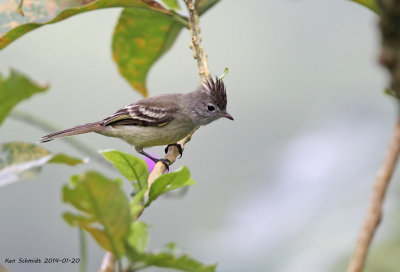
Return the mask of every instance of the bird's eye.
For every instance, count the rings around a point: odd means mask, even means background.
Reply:
[[[212,104],[208,104],[207,107],[208,111],[214,111],[215,109],[215,108]]]

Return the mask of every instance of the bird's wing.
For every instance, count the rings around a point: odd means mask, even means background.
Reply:
[[[174,103],[145,103],[148,101],[139,101],[135,103],[122,108],[109,117],[104,119],[102,122],[102,126],[113,125],[127,125],[150,126],[162,126],[174,119],[175,115],[178,110],[178,106]]]

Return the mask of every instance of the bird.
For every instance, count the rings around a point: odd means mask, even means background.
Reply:
[[[235,119],[226,111],[227,103],[226,87],[222,80],[217,77],[214,79],[210,78],[201,83],[200,86],[193,91],[185,94],[175,93],[161,95],[142,99],[120,109],[110,116],[99,121],[76,126],[44,136],[39,139],[40,143],[48,142],[58,138],[93,132],[106,136],[119,138],[123,140],[134,147],[137,152],[147,157],[156,163],[160,161],[164,164],[167,170],[169,169],[170,160],[166,159],[154,157],[144,151],[144,148],[163,145],[167,145],[165,151],[167,152],[169,146],[174,145],[178,148],[180,156],[182,156],[182,148],[177,142],[185,137],[196,128],[206,125],[220,118]]]

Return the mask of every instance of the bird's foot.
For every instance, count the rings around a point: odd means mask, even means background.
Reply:
[[[181,145],[177,143],[173,143],[175,144],[170,144],[165,148],[165,152],[167,155],[168,151],[168,150],[170,146],[174,146],[177,147],[180,157],[178,158],[181,158],[183,153],[183,150]]]
[[[159,160],[155,161],[155,163],[159,162],[163,163],[167,171],[169,172],[169,165],[171,164],[170,160],[164,158],[160,158],[162,159],[157,159]]]
[[[155,163],[160,162],[162,162],[166,168],[166,170],[170,171],[169,170],[169,165],[171,164],[170,160],[169,160],[165,158],[161,158],[159,159],[154,157],[142,150],[140,151],[139,152],[139,153],[145,156],[150,159]]]

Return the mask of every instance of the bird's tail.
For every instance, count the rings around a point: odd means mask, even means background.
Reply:
[[[76,126],[65,130],[59,131],[42,137],[39,139],[39,143],[46,142],[59,138],[76,135],[91,132],[95,132],[99,131],[104,127],[99,123],[101,122],[96,122],[94,123],[89,123],[82,125]]]

